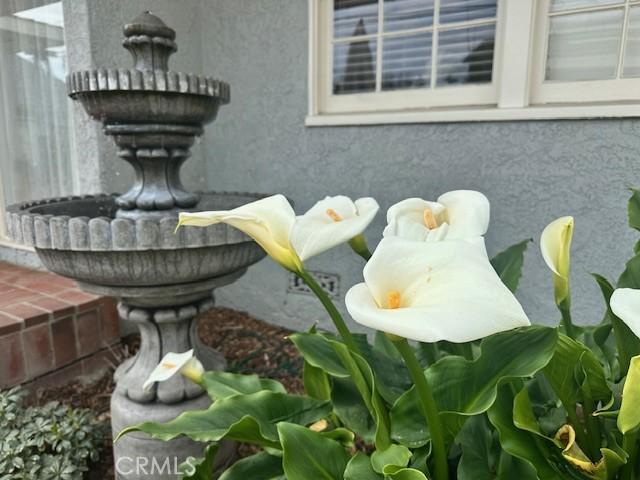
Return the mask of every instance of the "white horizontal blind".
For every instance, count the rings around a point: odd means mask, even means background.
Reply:
[[[416,89],[435,90],[446,87],[473,84],[488,84],[492,81],[497,5],[497,0],[333,0],[332,16],[331,63],[332,95],[343,95]]]
[[[609,101],[640,101],[640,52],[640,0],[542,0],[539,15],[539,35],[536,43],[538,49],[536,75],[537,86],[532,97],[535,103],[604,102]]]

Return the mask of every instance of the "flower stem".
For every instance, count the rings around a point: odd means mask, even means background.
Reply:
[[[622,467],[621,480],[635,480],[634,472],[635,470],[638,457],[638,430],[625,434],[623,438],[623,449],[628,453],[629,457],[627,463]]]
[[[599,461],[601,442],[601,431],[598,417],[592,416],[595,410],[594,401],[589,392],[589,394],[583,391],[583,408],[585,421],[587,429],[587,434],[589,442],[589,448],[593,462]]]
[[[324,290],[306,270],[300,270],[297,273],[304,282],[305,282],[318,298],[325,308],[330,316],[343,341],[351,351],[361,354],[360,350],[355,342],[354,338],[347,326],[344,320],[332,301]]]
[[[562,319],[562,323],[565,329],[566,333],[571,339],[576,340],[576,334],[574,326],[572,320],[570,309],[570,302],[568,297],[557,305],[561,313]]]
[[[415,384],[416,389],[422,408],[425,417],[430,431],[435,462],[435,471],[434,478],[438,480],[448,480],[449,476],[446,445],[444,441],[443,430],[437,407],[431,388],[417,359],[415,353],[405,338],[391,337],[395,346],[403,358]]]
[[[369,249],[365,238],[363,234],[360,234],[352,238],[348,243],[353,250],[353,251],[362,257],[366,262],[370,259],[372,255]]]
[[[458,355],[463,357],[467,360],[473,361],[474,359],[473,351],[471,343],[463,343],[461,344],[454,344],[454,348],[456,351]]]
[[[562,398],[561,401],[566,410],[569,423],[573,428],[575,432],[578,445],[589,450],[588,448],[590,444],[583,425],[578,418],[576,411],[575,406],[567,402],[562,401]]]

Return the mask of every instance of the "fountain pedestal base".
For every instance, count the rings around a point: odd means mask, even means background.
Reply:
[[[159,480],[180,478],[177,472],[177,467],[189,457],[201,458],[206,445],[183,437],[167,442],[152,439],[143,433],[136,432],[123,437],[114,446],[115,471],[117,480]],[[211,401],[206,395],[171,405],[160,403],[152,403],[142,404],[131,400],[117,390],[111,398],[112,431],[115,437],[121,430],[131,425],[144,421],[167,422],[186,410],[200,410],[208,408]],[[216,456],[216,466],[221,469],[235,458],[236,444],[232,442],[223,442]]]

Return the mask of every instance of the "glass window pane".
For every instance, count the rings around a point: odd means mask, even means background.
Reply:
[[[554,12],[573,9],[580,8],[585,8],[604,5],[608,5],[623,4],[625,0],[551,0],[550,10]]]
[[[434,5],[434,0],[384,0],[384,32],[430,27],[433,25]]]
[[[440,11],[439,22],[442,24],[475,20],[486,18],[493,18],[496,16],[497,4],[497,0],[440,0]]]
[[[340,38],[373,34],[376,34],[378,30],[378,0],[334,0],[334,17],[333,21],[334,33],[334,38]]]
[[[338,94],[361,93],[366,92],[375,91],[376,87],[376,40],[364,41],[357,41],[334,44],[334,50],[333,73],[333,93]]]
[[[492,79],[495,31],[495,24],[478,27],[441,31],[439,35],[437,74],[437,86],[442,86],[458,84],[483,83],[490,83]]]
[[[551,17],[546,72],[546,80],[573,81],[609,79],[615,77],[617,68],[624,12],[622,9],[615,9]]]
[[[43,0],[15,0],[2,4],[0,21],[0,180],[6,204],[38,198],[51,197],[72,194],[74,185],[72,169],[73,158],[71,120],[71,102],[67,99],[65,82],[66,68],[62,3]]]
[[[382,90],[389,90],[430,87],[432,46],[432,32],[415,35],[385,38],[383,42],[383,53]]]
[[[623,77],[636,77],[640,76],[640,7],[632,7],[629,12],[629,22],[627,32],[627,42],[625,50]]]

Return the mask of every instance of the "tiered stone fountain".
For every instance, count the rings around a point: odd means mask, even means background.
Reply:
[[[179,211],[227,209],[258,199],[260,195],[231,193],[193,193],[186,191],[180,180],[179,172],[196,137],[203,133],[203,125],[214,120],[220,106],[229,102],[229,84],[207,77],[174,72],[168,69],[168,57],[176,51],[175,32],[147,11],[125,26],[123,45],[134,55],[133,69],[101,69],[71,73],[67,80],[69,97],[81,102],[90,116],[103,123],[105,134],[112,136],[119,149],[119,157],[134,166],[136,179],[132,188],[124,195],[100,195],[50,199],[14,205],[8,208],[7,217],[10,235],[14,241],[34,246],[44,265],[53,272],[75,279],[86,292],[118,297],[120,317],[136,323],[141,333],[141,347],[137,355],[123,363],[114,374],[117,384],[111,403],[112,427],[115,434],[127,426],[144,421],[167,421],[185,410],[206,408],[210,401],[201,389],[179,377],[158,385],[151,391],[142,390],[143,382],[165,353],[186,351],[193,348],[207,369],[223,369],[226,363],[219,353],[202,345],[196,336],[197,315],[213,306],[212,292],[216,288],[233,282],[264,255],[258,246],[240,232],[224,225],[207,228],[183,228],[174,233]],[[183,438],[165,443],[130,434],[114,446],[120,479],[177,478],[166,470],[150,477],[135,467],[137,462],[148,462],[147,473],[154,460],[162,466],[168,457],[172,466],[190,456],[200,457],[204,446]],[[229,447],[221,459],[232,454]]]

